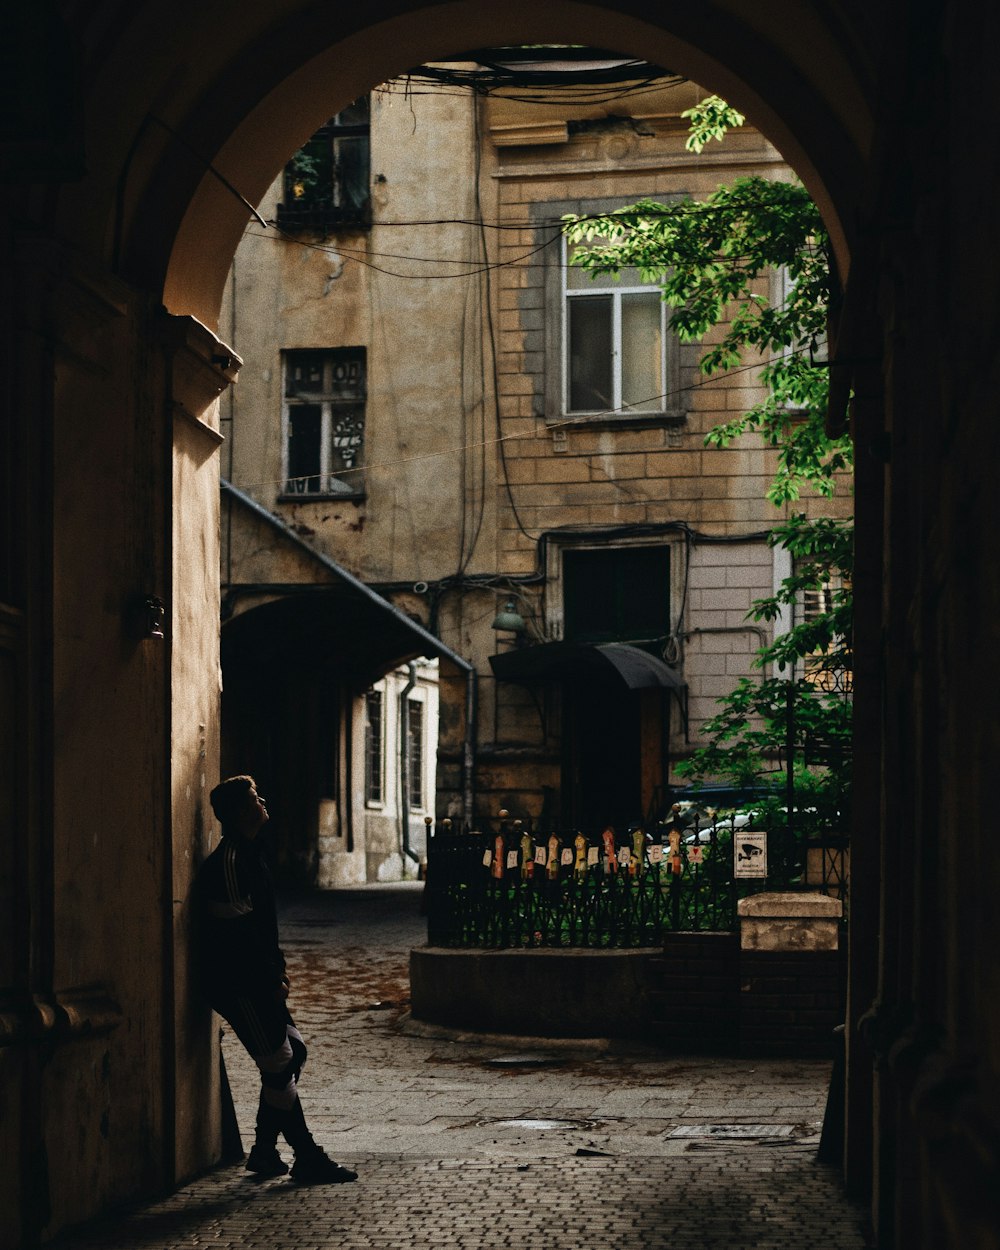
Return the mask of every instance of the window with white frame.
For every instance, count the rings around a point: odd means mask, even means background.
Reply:
[[[408,801],[411,809],[423,809],[424,803],[424,705],[422,700],[408,698],[407,719]]]
[[[853,678],[850,657],[844,646],[844,639],[838,636],[830,639],[830,650],[818,649],[802,658],[802,677],[818,690],[829,692],[852,690]],[[839,574],[835,574],[820,586],[803,588],[796,609],[796,624],[812,624],[835,609],[841,601],[843,594],[850,590],[850,583]]]
[[[628,642],[660,653],[666,641],[682,627],[675,613],[684,608],[687,567],[681,535],[612,540],[586,533],[554,535],[546,548],[546,631],[555,640],[599,645],[611,642]]]
[[[671,575],[669,545],[664,544],[625,547],[569,548],[563,552],[562,583],[564,640],[597,644],[611,642],[649,643],[664,640],[671,632],[670,603]]]
[[[787,266],[781,265],[771,271],[770,288],[770,299],[774,308],[783,309],[791,303],[795,294],[795,281],[792,277]],[[787,359],[795,355],[802,353],[804,360],[812,364],[826,359],[828,352],[827,337],[825,333],[812,339],[790,344],[779,350],[776,354],[781,358]],[[793,405],[793,411],[799,410],[800,405]]]
[[[284,376],[283,428],[284,442],[284,490],[287,495],[324,496],[357,496],[364,493],[363,468],[366,391],[366,349],[360,346],[327,349],[286,350],[283,354]]]
[[[367,803],[376,806],[381,805],[384,801],[384,698],[382,690],[372,689],[365,694],[365,798]]]
[[[591,276],[587,271],[571,263],[572,249],[564,240],[563,409],[568,415],[585,414],[629,415],[663,412],[675,402],[668,392],[667,309],[657,285],[643,282],[637,270],[625,268],[617,279],[608,275]]]

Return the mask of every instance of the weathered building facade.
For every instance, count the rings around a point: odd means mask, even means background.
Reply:
[[[996,1241],[1000,1056],[1000,975],[993,951],[1000,866],[992,817],[998,738],[995,638],[1000,586],[995,509],[996,167],[984,157],[980,119],[991,109],[997,11],[972,1],[673,5],[465,0],[443,5],[375,0],[365,8],[276,0],[191,6],[144,0],[17,6],[6,24],[10,106],[3,115],[3,365],[0,490],[0,867],[4,893],[0,1067],[3,1243],[30,1246],[119,1202],[158,1192],[219,1157],[215,1035],[190,989],[186,890],[212,840],[205,796],[219,769],[219,403],[237,371],[218,330],[225,282],[249,217],[283,166],[332,113],[411,66],[501,43],[574,42],[626,50],[691,77],[741,108],[801,176],[821,208],[835,246],[839,286],[832,338],[833,423],[849,420],[856,442],[855,795],[844,1171],[851,1189],[869,1203],[880,1247],[993,1247]]]
[[[749,127],[699,156],[687,151],[684,112],[705,92],[655,67],[580,51],[574,61],[535,51],[505,67],[511,83],[474,64],[434,67],[382,85],[330,120],[275,180],[251,223],[233,261],[220,330],[244,362],[224,410],[226,480],[271,512],[322,556],[339,561],[473,664],[477,689],[473,812],[462,811],[466,691],[449,683],[437,815],[481,822],[502,808],[545,828],[624,828],[664,813],[676,763],[700,741],[700,726],[739,678],[753,676],[752,656],[771,631],[747,621],[747,610],[788,573],[786,552],[768,546],[768,533],[785,516],[764,498],[775,458],[755,436],[723,449],[705,449],[705,433],[762,398],[755,370],[704,380],[697,367],[704,345],[679,342],[657,288],[632,273],[596,281],[570,263],[560,219],[612,210],[639,199],[701,198],[738,176],[792,177],[775,148]],[[258,582],[281,582],[234,491],[224,495],[223,593],[244,593],[249,563]],[[846,486],[839,499],[802,501],[814,514],[850,512]],[[607,645],[630,647],[631,669],[613,665]],[[282,566],[281,535],[274,533],[276,571]]]

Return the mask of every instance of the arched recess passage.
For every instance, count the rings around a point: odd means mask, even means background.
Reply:
[[[260,43],[247,43],[192,106],[172,115],[166,126],[148,125],[133,154],[135,170],[152,161],[146,181],[130,177],[126,198],[130,206],[119,235],[123,271],[144,285],[162,290],[166,311],[215,329],[229,264],[248,219],[248,204],[255,204],[289,156],[334,111],[364,91],[420,62],[502,42],[584,42],[637,55],[691,77],[737,104],[786,156],[820,205],[834,242],[841,279],[848,279],[871,132],[869,64],[841,30],[812,29],[799,43],[788,39],[784,14],[743,11],[737,6],[696,15],[665,10],[660,23],[634,12],[568,2],[542,6],[510,4],[500,8],[474,3],[423,6],[390,15],[333,41],[325,18],[314,12],[298,14],[269,29]],[[175,497],[175,513],[184,512],[184,501]]]
[[[126,197],[134,208],[119,234],[122,269],[147,287],[162,287],[164,307],[174,316],[191,316],[214,330],[230,261],[248,219],[247,202],[255,204],[289,155],[330,113],[376,84],[422,61],[504,42],[585,42],[637,55],[691,77],[733,101],[773,141],[804,180],[825,213],[843,278],[849,273],[854,222],[870,132],[863,59],[844,44],[843,33],[815,29],[798,47],[789,43],[781,14],[716,9],[709,15],[665,10],[659,22],[631,10],[565,2],[541,6],[518,3],[498,6],[467,2],[371,13],[366,26],[335,39],[326,16],[315,9],[287,15],[254,41],[248,41],[188,108],[146,126],[133,155],[135,171],[158,150],[145,184],[130,174]],[[174,516],[190,515],[190,501],[175,495]],[[213,163],[208,172],[193,154]]]
[[[840,9],[734,2],[668,7],[653,16],[639,3],[371,3],[360,13],[286,0],[179,7],[145,0],[123,16],[118,5],[98,4],[67,20],[81,49],[90,170],[84,178],[37,191],[20,206],[86,265],[87,301],[72,304],[72,324],[56,331],[88,348],[61,362],[59,380],[42,385],[40,412],[55,410],[52,464],[43,445],[18,499],[51,505],[54,535],[41,563],[61,580],[50,620],[41,605],[31,638],[51,651],[62,698],[58,734],[42,726],[53,753],[52,795],[37,821],[51,831],[40,877],[58,884],[34,909],[36,929],[52,933],[41,966],[50,988],[101,980],[113,985],[126,1017],[157,1021],[146,1034],[175,1039],[159,1048],[130,1043],[121,1029],[113,1037],[116,1108],[134,1129],[102,1142],[97,1111],[80,1135],[95,1172],[59,1186],[51,1228],[74,1222],[115,1201],[151,1191],[207,1162],[214,1148],[211,1127],[197,1111],[207,1083],[185,1014],[184,950],[162,953],[172,938],[153,918],[184,891],[183,867],[206,833],[200,823],[179,818],[200,795],[217,716],[217,478],[211,420],[175,432],[208,411],[234,370],[210,332],[216,324],[225,276],[249,209],[286,158],[335,107],[413,63],[507,41],[579,41],[645,57],[698,80],[742,108],[796,168],[825,212],[845,280],[854,253],[873,135],[875,17],[855,23]],[[117,631],[120,598],[157,580],[157,570],[174,608],[169,657],[122,642]],[[93,932],[92,910],[112,869],[116,879],[143,883],[130,899],[143,937],[126,944]],[[95,723],[119,750],[119,769],[136,767],[137,785],[108,787],[107,753],[96,746]],[[45,1090],[55,1118],[71,1096],[73,1065],[68,1061]],[[84,536],[118,554],[125,533],[124,557],[108,568],[81,551]],[[52,260],[24,289],[48,298],[57,278]],[[173,405],[174,440],[155,423],[168,388]],[[128,491],[106,488],[117,464],[124,465]],[[165,334],[153,327],[160,304],[176,319]],[[48,697],[48,661],[38,669],[39,701]],[[33,337],[26,367],[47,368]],[[77,410],[91,414],[84,457]],[[102,474],[77,469],[84,462],[112,467]],[[92,842],[95,857],[83,865],[79,848]],[[37,1133],[29,1114],[20,1145]],[[117,350],[109,364],[101,335]]]

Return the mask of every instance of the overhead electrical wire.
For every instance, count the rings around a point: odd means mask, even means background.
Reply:
[[[503,434],[499,406],[499,382],[495,331],[492,318],[491,272],[515,266],[534,267],[531,258],[541,253],[562,237],[563,218],[540,218],[524,221],[489,222],[483,219],[477,177],[475,218],[422,219],[373,222],[380,228],[404,228],[455,225],[467,225],[479,231],[482,262],[441,257],[425,257],[333,246],[307,241],[284,229],[274,220],[266,221],[244,196],[206,160],[204,164],[251,212],[268,233],[246,230],[247,236],[275,240],[352,260],[386,276],[401,279],[442,280],[482,276],[485,282],[485,310],[492,361],[493,387],[497,433],[495,438],[487,439],[484,428],[481,440],[464,442],[459,446],[392,460],[392,467],[479,449],[483,458],[487,447],[494,445],[499,449],[502,474],[510,506],[519,530],[533,542],[536,537],[525,527],[517,510],[507,470],[505,443],[511,440],[542,437],[560,428],[587,426],[604,417],[614,417],[624,410],[692,391],[719,380],[711,377],[625,406],[545,424],[540,428],[527,433]],[[448,75],[428,74],[423,66],[421,72],[407,75],[402,91],[393,83],[375,89],[386,94],[446,94],[412,90],[412,79],[431,81],[440,86],[451,86],[466,93],[471,87],[477,96],[504,91],[503,98],[528,103],[550,104],[566,102],[565,96],[553,101],[553,85],[560,91],[573,91],[576,102],[605,103],[631,95],[637,95],[686,81],[683,77],[660,72],[626,84],[617,92],[599,97],[596,81],[593,92],[579,91],[581,79],[572,85],[549,84],[545,96],[534,96],[505,94],[513,89],[510,79],[488,83],[481,75],[477,83],[464,79],[462,71],[448,71]],[[492,230],[553,229],[552,236],[526,251],[504,261],[489,262],[485,231]],[[465,266],[457,272],[408,274],[373,263],[372,256],[418,264]],[[483,487],[469,550],[465,553],[465,517],[457,577],[463,577],[474,552],[482,523],[485,504],[485,464],[482,460]],[[344,470],[332,475],[338,478],[389,466],[375,463]],[[287,486],[289,479],[283,478],[276,481],[242,485],[248,490],[272,486]],[[760,369],[763,362],[727,370],[727,376]],[[609,213],[581,214],[576,221],[607,220]],[[572,452],[574,458],[627,452],[616,453]],[[302,494],[301,502],[310,502],[310,496]],[[476,108],[476,128],[479,135],[479,116]],[[704,205],[705,212],[712,212],[712,206]],[[499,73],[503,73],[498,66],[490,66]],[[791,355],[808,349],[794,349]],[[476,491],[473,485],[473,512]],[[485,418],[485,402],[480,405]]]
[[[375,469],[391,468],[462,453],[471,449],[548,436],[555,430],[570,428],[586,428],[603,419],[619,417],[630,409],[637,409],[641,417],[645,410],[640,406],[694,391],[732,376],[758,370],[766,365],[764,361],[726,369],[723,376],[714,375],[658,395],[649,396],[619,409],[609,409],[544,423],[535,430],[501,434],[481,442],[463,443],[439,450],[395,458],[391,461],[369,463],[327,475],[341,478]],[[283,478],[253,483],[233,483],[244,491],[283,486],[293,479]],[[629,451],[625,449],[618,452],[583,451],[574,453],[563,453],[569,458],[588,458],[593,456],[626,455]],[[328,502],[337,496],[318,495],[310,499],[309,495],[294,496],[303,502],[320,501]],[[812,351],[809,346],[791,349],[788,355],[799,355]]]
[[[277,234],[265,234],[247,229],[245,236],[278,241],[285,241],[306,249],[336,255],[391,277],[407,280],[444,280],[474,276],[496,269],[511,267],[529,261],[531,257],[541,253],[561,236],[557,234],[523,253],[504,261],[492,262],[480,262],[446,258],[423,257],[393,253],[375,253],[368,250],[314,243],[296,238],[272,221],[267,223]],[[366,258],[373,255],[393,259],[407,260],[415,263],[463,265],[468,266],[459,272],[445,273],[404,273],[377,264]]]
[[[583,91],[568,86],[548,88],[544,95],[516,92],[509,88],[486,90],[471,89],[476,95],[489,95],[516,103],[553,107],[560,104],[595,106],[613,104],[624,99],[659,93],[665,86],[676,85],[686,80],[678,79],[651,79],[612,91],[598,89]],[[393,84],[377,88],[378,94],[390,97],[437,97],[456,98],[467,93],[469,89],[457,86],[450,90],[445,87],[439,89],[404,87]]]
[[[521,103],[548,105],[568,102],[605,103],[687,82],[687,78],[645,61],[598,50],[545,48],[533,49],[478,50],[470,53],[461,66],[458,62],[423,64],[377,87],[379,94],[406,96],[471,92],[480,97],[494,95]]]

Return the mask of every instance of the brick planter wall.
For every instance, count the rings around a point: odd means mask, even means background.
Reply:
[[[742,951],[737,934],[674,934],[669,937],[662,955],[649,959],[649,1003],[650,1037],[668,1049],[753,1056],[834,1056],[834,1028],[844,1020],[846,967],[844,951]]]
[[[584,949],[483,951],[422,948],[411,952],[412,1013],[418,1019],[454,1028],[540,1037],[620,1037],[648,1041],[674,1052],[758,1056],[833,1057],[835,1026],[844,1021],[846,952],[834,950],[742,950],[738,933],[671,933],[662,950],[593,951]]]
[[[649,964],[648,1016],[651,1039],[672,1050],[692,1050],[704,1053],[736,1053],[739,1037],[739,936],[734,933],[676,933],[668,936],[662,954],[651,958]]]
[[[834,1056],[834,1028],[844,1020],[846,964],[843,951],[742,951],[740,963],[739,1053],[747,1055]]]

